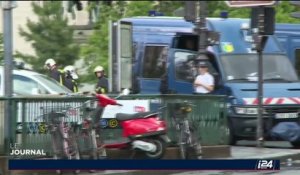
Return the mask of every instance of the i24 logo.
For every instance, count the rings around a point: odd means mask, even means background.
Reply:
[[[259,160],[257,165],[257,169],[273,169],[274,168],[274,164],[273,166],[274,163],[273,160]]]

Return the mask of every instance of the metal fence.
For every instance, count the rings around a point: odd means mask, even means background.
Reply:
[[[69,107],[88,106],[95,107],[96,103],[92,102],[88,103],[83,103],[93,98],[91,97],[24,97],[22,98],[11,98],[12,120],[10,129],[13,134],[11,139],[13,143],[19,143],[22,149],[42,149],[51,154],[51,146],[50,141],[51,137],[45,126],[45,121],[41,118],[34,120],[49,110],[62,111],[66,112],[68,116],[65,120],[71,125],[80,125],[82,120],[87,114],[83,107],[74,109]],[[222,145],[227,144],[229,133],[227,125],[225,96],[207,96],[185,95],[128,95],[120,98],[117,100],[149,100],[150,110],[155,110],[159,107],[163,106],[167,107],[161,111],[161,117],[168,122],[168,134],[172,141],[175,143],[177,139],[176,135],[177,135],[172,118],[174,109],[174,105],[186,101],[193,104],[192,111],[189,115],[191,122],[197,129],[196,131],[203,145]],[[0,154],[4,154],[4,104],[9,99],[0,98]],[[119,138],[121,137],[121,128],[117,128],[113,129],[109,128],[103,130],[105,139],[109,140]]]

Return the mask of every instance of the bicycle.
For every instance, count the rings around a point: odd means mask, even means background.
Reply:
[[[101,137],[100,124],[96,120],[97,108],[89,107],[84,107],[84,110],[89,113],[83,118],[81,125],[81,128],[76,130],[77,140],[78,143],[81,138],[83,141],[84,147],[89,149],[88,150],[89,154],[89,158],[96,160],[97,159],[101,158],[106,157],[106,153],[104,148],[103,147],[103,140]]]
[[[75,159],[79,160],[80,158],[79,149],[76,141],[76,137],[72,127],[69,126],[64,120],[64,118],[68,117],[68,111],[72,108],[62,109],[61,107],[57,107],[57,108],[51,106],[52,107],[42,107],[39,109],[44,110],[43,114],[35,119],[35,121],[38,121],[43,122],[39,118],[43,118],[46,125],[46,128],[50,131],[51,137],[51,143],[53,151],[53,159]],[[57,175],[58,174],[62,174],[61,170],[56,170]],[[80,172],[79,170],[75,170],[74,173],[76,174]],[[57,111],[60,110],[60,112]]]
[[[195,128],[191,126],[189,121],[188,119],[188,115],[192,110],[192,104],[187,102],[183,102],[185,103],[179,103],[175,104],[175,114],[171,116],[173,116],[173,120],[175,123],[175,127],[179,134],[178,141],[179,148],[180,152],[180,157],[183,159],[197,159],[201,157],[202,151],[200,140],[198,139],[196,135]]]

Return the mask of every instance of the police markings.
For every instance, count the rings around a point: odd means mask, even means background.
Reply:
[[[298,97],[281,97],[277,98],[263,98],[263,103],[264,105],[281,104],[300,104],[300,98]],[[258,99],[256,98],[243,98],[244,104],[247,105],[257,105],[258,103]]]

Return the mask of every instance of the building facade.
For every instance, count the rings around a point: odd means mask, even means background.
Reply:
[[[32,47],[30,42],[26,41],[24,37],[20,36],[19,32],[19,28],[24,28],[22,29],[28,30],[26,26],[27,20],[29,19],[32,21],[37,21],[38,17],[35,15],[31,6],[31,3],[35,3],[41,6],[44,5],[44,1],[17,1],[17,7],[12,10],[13,27],[13,52],[16,53],[16,51],[20,52],[24,54],[35,55],[34,49]],[[87,37],[92,33],[92,27],[91,23],[92,23],[90,16],[87,10],[87,5],[88,1],[81,1],[83,6],[83,10],[79,11],[78,12],[74,6],[74,18],[72,14],[68,12],[68,6],[71,1],[63,1],[64,16],[68,18],[68,22],[70,26],[74,27],[75,31],[74,32],[74,37],[78,42],[83,43],[85,42]],[[1,7],[0,12],[0,32],[3,33],[3,11]]]

